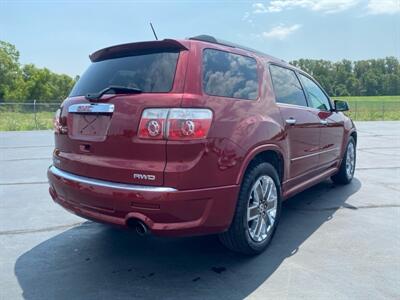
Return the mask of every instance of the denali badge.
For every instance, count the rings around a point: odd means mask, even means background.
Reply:
[[[147,180],[155,181],[153,180],[157,179],[155,177],[155,175],[142,174],[134,173],[133,176],[134,179]]]

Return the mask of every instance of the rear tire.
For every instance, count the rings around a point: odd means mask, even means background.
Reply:
[[[264,251],[269,244],[275,232],[280,217],[281,207],[281,190],[279,177],[277,172],[271,164],[265,162],[261,162],[250,167],[246,172],[240,190],[235,213],[231,225],[227,231],[219,235],[220,241],[228,248],[233,251],[249,255],[256,255]]]
[[[337,173],[331,177],[332,181],[333,181],[338,184],[349,184],[352,180],[354,176],[355,167],[356,163],[356,144],[354,138],[350,136],[341,164]]]

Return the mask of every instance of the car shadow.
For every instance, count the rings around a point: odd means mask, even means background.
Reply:
[[[230,252],[220,245],[216,236],[211,236],[184,238],[161,238],[150,236],[142,238],[129,231],[120,230],[90,222],[68,230],[39,244],[19,257],[15,265],[15,273],[23,292],[24,299],[123,299],[127,298],[176,299],[194,298],[199,299],[241,299],[252,293],[272,275],[286,258],[296,255],[299,248],[319,227],[333,218],[336,211],[342,208],[354,208],[345,202],[349,197],[360,189],[362,183],[355,178],[348,186],[336,186],[330,181],[323,182],[301,193],[285,202],[280,223],[275,236],[267,251],[255,257],[248,257]]]

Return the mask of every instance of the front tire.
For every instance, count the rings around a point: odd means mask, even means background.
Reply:
[[[345,152],[338,172],[330,178],[336,183],[341,184],[349,184],[352,180],[354,176],[356,161],[356,144],[354,139],[351,135],[348,142],[348,143],[346,147],[346,152]]]
[[[252,166],[246,171],[240,191],[233,220],[228,230],[220,235],[220,241],[228,248],[234,251],[249,255],[255,255],[264,251],[270,242],[275,232],[280,217],[281,207],[281,190],[279,177],[274,167],[270,163],[262,162]]]

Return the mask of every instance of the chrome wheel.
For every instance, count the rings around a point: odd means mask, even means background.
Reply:
[[[265,240],[272,231],[275,221],[277,210],[277,205],[278,201],[277,190],[275,183],[272,178],[266,175],[263,175],[258,178],[253,185],[249,196],[247,212],[247,221],[249,236],[256,242],[261,242]]]
[[[353,143],[351,142],[350,142],[347,147],[346,158],[346,174],[348,178],[351,178],[353,176],[355,165],[355,147]]]

